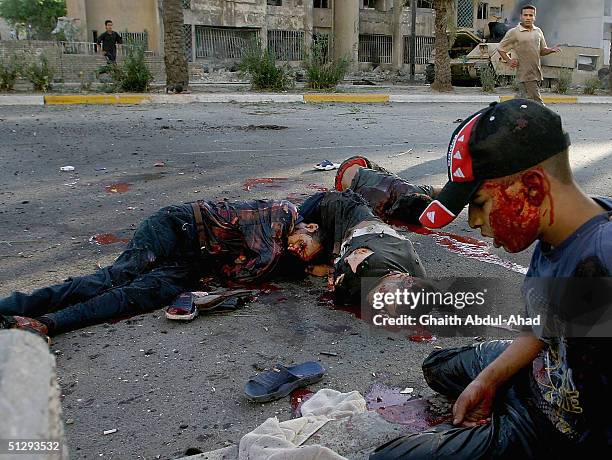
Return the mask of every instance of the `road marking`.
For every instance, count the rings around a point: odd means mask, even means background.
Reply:
[[[149,96],[139,95],[107,95],[44,95],[45,105],[61,105],[84,104],[139,104],[149,100]]]

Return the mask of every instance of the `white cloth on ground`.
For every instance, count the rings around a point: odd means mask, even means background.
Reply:
[[[331,420],[336,420],[358,414],[366,411],[366,401],[359,392],[342,393],[329,389],[321,389],[303,404],[301,409],[302,417],[281,422],[276,417],[270,418],[254,430],[242,437],[239,447],[239,460],[343,460],[344,458],[327,447],[316,445],[310,445],[302,446],[309,438]]]

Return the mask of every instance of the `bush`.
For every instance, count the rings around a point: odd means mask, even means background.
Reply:
[[[154,78],[146,63],[144,49],[142,46],[135,46],[128,48],[128,52],[122,64],[123,78],[121,82],[121,90],[126,91],[141,92],[148,91],[150,83],[152,82]]]
[[[496,84],[497,79],[497,75],[495,71],[491,65],[485,65],[480,68],[480,79],[482,91],[487,93],[494,92]]]
[[[313,43],[311,52],[306,57],[304,61],[304,66],[306,73],[306,78],[308,86],[313,89],[328,89],[335,88],[344,78],[349,66],[349,62],[345,57],[338,60],[330,59],[327,54],[327,42]]]
[[[149,69],[146,63],[144,55],[144,48],[140,47],[127,48],[127,53],[121,65],[115,64],[107,64],[99,68],[96,73],[98,78],[102,74],[107,74],[111,79],[112,83],[110,87],[114,91],[144,92],[148,90],[150,84],[154,78]]]
[[[559,72],[559,76],[556,82],[556,91],[560,94],[566,94],[568,91],[572,82],[572,70],[568,69],[564,69]]]
[[[293,86],[293,79],[291,71],[288,66],[277,66],[275,55],[266,49],[262,49],[261,41],[258,39],[251,42],[251,44],[244,52],[239,65],[239,70],[244,74],[250,76],[252,89],[257,90],[268,90],[283,91]]]
[[[49,64],[47,57],[43,53],[37,58],[28,64],[24,70],[24,74],[28,81],[32,83],[34,91],[41,91],[45,92],[51,90],[54,73],[54,69]]]
[[[599,79],[597,77],[593,77],[591,78],[590,78],[585,81],[585,85],[583,89],[584,94],[589,95],[594,95],[599,88],[601,87],[601,83]]]
[[[8,91],[13,90],[16,81],[21,71],[21,67],[17,58],[17,56],[13,55],[10,58],[0,61],[0,91]]]

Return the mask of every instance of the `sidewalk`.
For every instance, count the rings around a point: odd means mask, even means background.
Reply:
[[[47,95],[23,94],[0,95],[0,106],[13,105],[71,105],[86,104],[90,105],[107,104],[177,104],[200,103],[349,103],[353,104],[370,103],[464,103],[485,104],[508,100],[514,97],[510,92],[502,89],[499,93],[491,94],[482,93],[479,88],[457,88],[451,93],[439,93],[431,91],[428,87],[395,87],[391,86],[377,87],[356,87],[348,85],[339,89],[345,92],[329,93],[314,93],[309,92],[299,93],[262,93],[238,90],[234,88],[220,87],[209,87],[210,91],[203,91],[199,88],[188,94],[164,94],[156,93],[134,94],[123,93],[115,94],[51,94]],[[546,104],[612,104],[612,96],[559,95],[543,93],[543,99]],[[230,88],[232,92],[225,92]]]

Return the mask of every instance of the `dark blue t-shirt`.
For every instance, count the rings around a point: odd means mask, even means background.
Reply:
[[[597,324],[602,311],[610,311],[612,300],[606,287],[585,293],[585,283],[603,282],[609,289],[612,272],[612,198],[594,199],[607,211],[590,219],[555,249],[542,242],[538,243],[534,251],[523,289],[528,316],[533,318],[544,311],[549,314],[542,325],[531,327],[533,333],[548,345],[533,362],[534,392],[538,405],[557,429],[572,441],[605,448],[612,446],[612,428],[610,412],[612,397],[612,360],[610,354],[612,350],[612,338],[604,333],[595,337],[573,333],[573,318],[583,318],[585,306],[590,309],[594,301],[592,296],[604,292],[604,307],[598,297],[598,313],[594,317],[593,324]],[[560,308],[561,312],[550,313],[551,305]],[[582,288],[580,295],[574,293]]]

